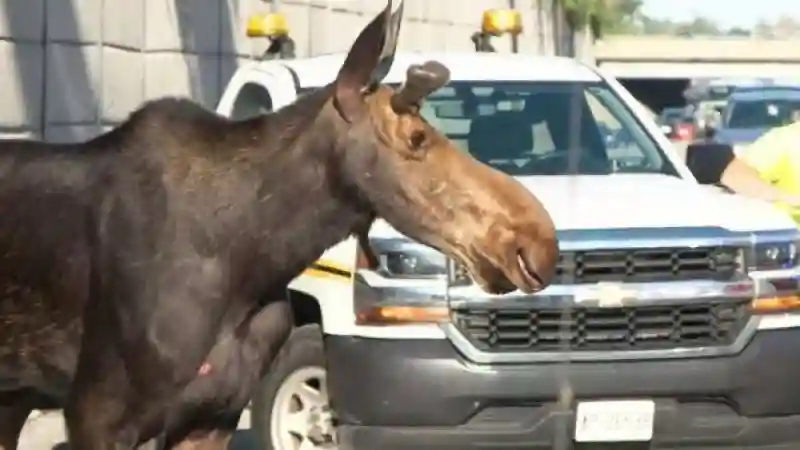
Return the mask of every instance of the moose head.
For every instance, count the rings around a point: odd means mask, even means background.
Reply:
[[[419,113],[425,97],[449,82],[450,72],[444,65],[435,61],[409,67],[404,84],[396,90],[380,84],[388,72],[394,58],[403,9],[402,2],[394,13],[390,0],[387,8],[370,22],[356,39],[332,85],[331,114],[337,115],[338,143],[342,177],[350,182],[373,211],[402,233],[439,250],[463,264],[482,289],[494,293],[503,293],[518,289],[529,293],[544,289],[553,278],[558,257],[558,246],[553,222],[540,201],[513,178],[477,161],[429,124]]]

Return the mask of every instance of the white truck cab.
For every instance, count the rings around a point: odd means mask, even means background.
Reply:
[[[577,401],[569,415],[577,442],[654,440],[654,429],[671,429],[661,442],[774,445],[800,438],[800,395],[793,382],[800,374],[800,359],[795,357],[800,340],[797,293],[798,231],[789,216],[768,204],[700,185],[643,108],[617,81],[586,65],[568,58],[489,53],[399,53],[384,83],[401,83],[409,65],[435,59],[451,69],[451,82],[430,97],[421,112],[432,124],[478,159],[515,177],[543,201],[556,223],[562,255],[557,280],[536,295],[488,296],[441,254],[408,239],[380,220],[373,226],[369,238],[381,262],[379,270],[362,269],[356,239],[343,240],[289,285],[298,326],[253,400],[253,425],[266,448],[425,449],[481,449],[494,442],[505,448],[550,448],[553,432],[563,414],[556,411],[559,389],[554,362],[579,361],[568,374]],[[236,71],[218,105],[218,113],[237,121],[280,109],[304,93],[334,81],[345,54],[331,54],[311,58],[253,63]],[[694,414],[721,425],[705,429],[687,418]],[[528,120],[522,128],[505,119],[512,116]],[[615,400],[634,397],[639,403],[626,405]],[[581,399],[608,399],[599,406]]]

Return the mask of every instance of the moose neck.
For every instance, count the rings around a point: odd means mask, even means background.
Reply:
[[[329,105],[330,89],[321,89],[274,113],[254,120],[252,124],[258,128],[259,148],[264,152],[259,162],[262,167],[261,198],[268,197],[259,207],[264,213],[260,220],[262,230],[268,230],[262,249],[270,260],[270,268],[279,267],[283,276],[293,278],[321,256],[323,252],[354,233],[366,231],[375,217],[373,210],[352,183],[346,180],[340,166],[339,134],[343,127],[343,122]]]

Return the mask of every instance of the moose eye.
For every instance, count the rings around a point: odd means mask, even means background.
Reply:
[[[413,149],[419,149],[425,142],[426,136],[423,131],[416,131],[411,134],[410,139],[410,147]]]

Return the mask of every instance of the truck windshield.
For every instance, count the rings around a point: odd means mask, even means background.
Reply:
[[[800,98],[795,98],[791,99],[776,99],[742,100],[731,101],[725,123],[726,128],[746,129],[763,128],[770,128],[780,126],[791,122],[791,118],[794,111],[800,111]]]
[[[622,100],[604,83],[580,82],[477,82],[455,81],[429,96],[422,109],[422,115],[433,125],[477,159],[514,176],[585,174],[598,175],[622,173],[662,173],[677,176],[676,170]],[[571,148],[579,151],[569,152]]]

